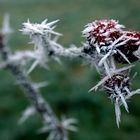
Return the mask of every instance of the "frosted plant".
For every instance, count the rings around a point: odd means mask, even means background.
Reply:
[[[124,26],[119,24],[117,21],[113,20],[97,20],[93,22],[86,25],[85,28],[82,33],[86,37],[90,47],[94,48],[94,49],[98,55],[99,59],[98,66],[101,67],[104,63],[104,67],[107,64],[110,68],[111,66],[110,60],[113,59],[109,57],[112,55],[116,62],[121,63],[130,63],[135,61],[139,59],[138,58],[136,55],[136,53],[138,50],[140,42],[139,43],[140,37],[140,33],[138,33],[134,31],[127,31],[123,30],[126,28]]]
[[[46,27],[48,25],[53,25],[56,21],[48,23],[44,22],[39,24],[33,24],[29,22],[23,24],[24,26],[21,31],[25,34],[30,36],[33,43],[37,50],[41,50],[40,48],[46,49],[46,51],[43,51],[44,55],[48,60],[49,57],[56,58],[61,56],[66,57],[74,58],[79,57],[86,61],[90,64],[95,66],[98,72],[102,75],[103,79],[89,91],[96,90],[101,85],[107,92],[111,100],[115,105],[116,121],[119,128],[120,116],[121,115],[120,106],[123,105],[128,113],[128,106],[126,102],[132,95],[137,94],[137,92],[130,91],[130,79],[127,71],[134,66],[129,64],[139,59],[140,49],[139,50],[140,38],[140,33],[132,30],[126,30],[125,26],[118,23],[118,21],[112,20],[97,20],[93,22],[88,24],[87,24],[82,32],[83,36],[87,39],[86,43],[83,43],[81,47],[73,46],[69,48],[65,48],[57,42],[59,34],[53,31],[51,27]],[[117,63],[128,64],[131,66],[127,66],[117,69]],[[42,63],[45,60],[40,59]],[[52,36],[53,33],[53,38]],[[140,90],[135,90],[138,91]]]
[[[48,31],[44,33],[47,37],[49,34],[46,34],[52,30],[51,33],[56,33],[51,28],[51,26],[55,23],[45,24],[46,22],[45,20],[41,25],[37,24],[38,30],[36,30],[37,36],[33,36],[34,32],[33,31],[35,30],[34,25],[30,27],[29,22],[28,22],[27,26],[28,30],[24,29],[25,33],[31,33],[33,38],[34,43],[37,43],[36,48],[35,50],[31,50],[23,51],[12,53],[11,52],[7,46],[8,46],[8,42],[7,38],[11,32],[9,25],[9,20],[6,15],[3,23],[6,24],[6,28],[4,24],[0,36],[0,46],[1,62],[0,67],[5,69],[11,72],[11,73],[15,78],[17,83],[21,88],[24,92],[27,98],[28,98],[32,105],[32,107],[27,108],[22,115],[21,120],[20,118],[19,123],[22,123],[32,115],[33,115],[37,112],[41,117],[43,122],[43,126],[48,128],[50,130],[48,139],[51,140],[68,140],[67,130],[68,131],[69,130],[73,131],[75,127],[74,125],[75,121],[71,121],[75,119],[67,119],[62,121],[57,118],[51,107],[46,100],[42,97],[40,92],[39,89],[40,88],[47,85],[49,83],[45,82],[42,82],[37,84],[32,82],[32,81],[29,75],[24,71],[23,66],[27,65],[26,64],[26,61],[31,60],[37,61],[42,63],[44,67],[44,61],[42,60],[47,60],[45,55],[43,52],[43,46],[41,43],[42,39],[40,40],[41,36],[38,36],[43,32],[40,32],[46,30]],[[60,125],[61,127],[61,132],[60,129]],[[43,30],[42,28],[43,25]],[[42,57],[43,54],[43,59]],[[41,62],[40,60],[41,57]]]
[[[68,140],[68,135],[67,137],[68,130],[73,131],[77,130],[75,126],[76,120],[72,118],[68,119],[62,118],[62,120],[59,120],[48,103],[41,95],[39,88],[46,86],[49,82],[44,82],[36,84],[32,82],[29,75],[36,67],[38,65],[48,69],[48,61],[52,58],[60,62],[60,57],[77,58],[81,58],[92,66],[94,65],[101,76],[102,77],[98,84],[91,88],[89,91],[97,90],[100,86],[106,91],[108,95],[115,107],[116,121],[118,128],[120,123],[121,111],[121,106],[124,106],[125,110],[129,113],[127,102],[133,95],[140,93],[140,89],[135,90],[131,92],[131,81],[129,75],[129,71],[134,65],[130,64],[136,61],[140,58],[140,33],[132,30],[128,30],[122,25],[117,22],[119,21],[111,20],[96,20],[91,23],[87,24],[82,32],[83,36],[86,38],[86,42],[82,43],[81,47],[77,47],[71,44],[69,48],[66,48],[57,42],[61,34],[55,31],[56,23],[60,20],[57,20],[50,22],[46,20],[39,24],[37,23],[32,23],[28,20],[27,22],[23,23],[23,27],[20,31],[24,34],[29,36],[31,40],[30,43],[34,45],[34,49],[22,51],[17,51],[13,53],[8,49],[7,40],[8,35],[13,31],[9,25],[9,17],[6,15],[4,19],[3,26],[1,30],[0,41],[0,51],[2,60],[0,66],[0,68],[4,68],[10,71],[13,75],[20,86],[32,104],[32,107],[27,108],[24,112],[19,122],[20,123],[24,122],[29,117],[37,112],[39,113],[42,118],[43,122],[43,127],[37,132],[49,132],[48,140]],[[25,71],[24,67],[25,68],[28,62],[33,62],[28,71]],[[128,64],[128,66],[118,68],[117,63]]]
[[[97,69],[99,70],[101,75],[104,75],[102,79],[97,85],[90,89],[90,91],[97,90],[98,87],[101,86],[106,90],[109,96],[109,97],[114,104],[115,105],[116,121],[119,128],[120,117],[121,115],[120,106],[122,105],[124,106],[127,112],[128,112],[128,106],[126,100],[130,98],[133,95],[139,93],[139,90],[136,90],[136,92],[130,91],[130,80],[127,69],[129,69],[132,67],[131,63],[137,61],[139,58],[140,50],[139,52],[140,40],[140,33],[132,30],[126,30],[125,26],[121,25],[117,21],[113,20],[97,20],[93,22],[86,25],[84,30],[82,32],[84,36],[87,40],[87,42],[89,45],[86,51],[89,55],[94,55],[94,57],[96,53],[96,57],[95,59]],[[129,64],[130,66],[118,69],[116,63]]]

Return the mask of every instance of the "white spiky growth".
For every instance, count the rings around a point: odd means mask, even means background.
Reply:
[[[46,18],[41,24],[33,23],[32,23],[28,20],[27,22],[23,23],[23,28],[19,31],[22,31],[23,34],[28,35],[29,35],[32,41],[30,42],[33,44],[34,44],[35,51],[34,52],[35,59],[28,71],[28,74],[33,71],[38,64],[43,67],[47,69],[48,69],[48,66],[47,66],[49,51],[53,48],[51,42],[53,42],[57,41],[57,38],[63,34],[61,34],[59,33],[54,31],[55,25],[59,20],[57,20],[50,22],[47,23],[48,20]],[[54,38],[52,39],[51,35],[52,36],[53,34]],[[56,43],[55,43],[56,45],[58,44]]]
[[[7,35],[13,33],[13,30],[10,25],[10,16],[7,12],[4,16],[4,17],[2,25],[1,33],[4,35]]]
[[[33,71],[38,64],[43,67],[47,69],[48,69],[48,65],[47,64],[50,56],[55,60],[60,63],[61,63],[58,57],[59,56],[69,57],[71,58],[78,57],[82,55],[82,48],[78,48],[74,45],[71,45],[70,48],[65,49],[64,47],[57,42],[59,37],[59,36],[63,35],[59,33],[54,31],[55,27],[56,27],[55,24],[60,20],[57,20],[47,23],[47,20],[44,20],[41,24],[33,23],[32,24],[29,20],[25,23],[23,23],[23,29],[20,30],[23,34],[28,35],[29,35],[31,39],[31,43],[34,44],[34,49],[35,47],[34,53],[35,59],[28,71],[28,74]]]
[[[117,97],[114,104],[115,106],[116,121],[118,128],[119,126],[119,124],[121,120],[120,118],[121,116],[121,112],[120,108],[122,104],[125,108],[127,112],[129,112],[127,102],[125,102],[133,96],[133,95],[140,94],[140,89],[134,90],[136,91],[130,91],[127,87],[125,88],[128,94],[124,96],[121,92],[121,96],[119,93],[118,99]]]
[[[35,35],[36,34],[41,35],[50,33],[56,35],[61,35],[61,34],[54,31],[53,31],[55,27],[54,25],[60,20],[57,20],[47,23],[48,20],[46,18],[41,24],[33,23],[32,23],[28,20],[27,22],[23,23],[23,29],[19,30],[23,32],[23,34],[26,34],[32,36],[30,35]]]
[[[38,132],[39,133],[43,133],[50,132],[48,137],[47,140],[61,140],[62,137],[63,139],[64,140],[68,140],[68,136],[66,135],[68,135],[68,131],[77,132],[78,129],[77,128],[75,125],[77,122],[78,121],[74,118],[69,118],[67,119],[63,117],[62,118],[61,122],[59,122],[57,127],[55,127],[45,126],[39,129]]]

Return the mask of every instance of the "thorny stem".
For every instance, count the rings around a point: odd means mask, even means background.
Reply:
[[[70,58],[78,57],[82,57],[82,52],[83,48],[81,46],[80,48],[74,47],[70,48],[72,47],[68,48],[65,48],[58,44],[54,41],[52,41],[45,38],[47,38],[46,36],[42,36],[42,38],[43,44],[41,45],[45,45],[42,47],[46,48],[46,52],[50,55],[58,56],[61,57],[59,56],[68,57],[72,57]],[[54,47],[51,46],[56,46]]]
[[[57,140],[63,140],[67,139],[64,137],[66,137],[63,133],[63,127],[61,133],[60,135],[60,133],[58,123],[59,125],[59,122],[57,118],[52,110],[50,106],[43,98],[38,90],[33,86],[32,82],[29,77],[29,75],[27,78],[27,76],[21,69],[19,65],[12,63],[8,63],[6,67],[5,68],[10,71],[15,78],[18,82],[20,86],[24,91],[24,92],[27,97],[31,102],[35,108],[36,110],[40,115],[43,119],[44,124],[50,126],[50,128],[54,129],[56,132],[56,134],[57,136],[59,132],[59,139]],[[7,62],[10,54],[10,52],[6,47],[3,42],[3,36],[0,36],[0,50],[1,56],[4,62]]]

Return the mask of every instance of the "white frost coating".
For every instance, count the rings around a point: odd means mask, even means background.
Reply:
[[[36,34],[41,35],[50,33],[56,35],[61,35],[61,34],[54,31],[52,30],[56,27],[54,25],[60,20],[57,20],[47,23],[47,19],[45,20],[40,24],[34,23],[30,23],[29,19],[27,22],[23,23],[23,29],[19,30],[23,32],[23,34],[31,35],[35,35]]]
[[[121,115],[120,106],[118,102],[118,100],[116,100],[115,105],[115,110],[116,118],[116,122],[119,129],[120,117]]]
[[[138,57],[139,60],[140,58],[140,45],[138,49],[139,50],[136,50],[133,54],[137,57]]]
[[[48,69],[47,62],[48,64],[49,58],[49,54],[50,56],[52,52],[52,56],[51,57],[55,60],[60,62],[58,56],[70,57],[71,58],[78,57],[80,56],[82,51],[81,48],[77,48],[77,47],[73,45],[69,48],[65,48],[61,45],[57,43],[58,37],[62,35],[61,34],[54,31],[55,25],[59,20],[54,21],[47,23],[47,20],[43,21],[41,24],[33,23],[35,24],[31,23],[28,19],[28,22],[24,23],[23,24],[23,29],[19,30],[23,32],[23,34],[29,35],[31,39],[31,43],[34,44],[35,52],[34,50],[34,55],[35,59],[28,71],[28,73],[32,72],[36,67],[38,65],[39,65],[47,69]]]
[[[11,28],[9,20],[10,20],[10,16],[7,12],[7,14],[5,14],[2,25],[1,33],[4,35],[7,35],[12,33],[13,31],[13,29]]]

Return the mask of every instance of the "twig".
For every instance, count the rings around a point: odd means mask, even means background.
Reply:
[[[35,108],[36,110],[40,115],[43,119],[44,124],[47,125],[50,130],[50,135],[54,135],[51,140],[66,140],[67,136],[65,133],[66,133],[63,127],[62,128],[61,125],[61,124],[52,110],[49,104],[44,100],[39,91],[35,87],[32,83],[32,82],[27,74],[26,74],[21,70],[20,65],[18,65],[15,63],[10,63],[9,59],[10,53],[10,52],[6,47],[3,42],[3,37],[4,36],[0,35],[0,53],[2,58],[4,62],[8,62],[6,69],[9,70],[18,82],[20,86],[24,91],[25,94]],[[60,126],[61,128],[61,132],[60,130]],[[55,135],[54,133],[55,131]],[[20,82],[21,81],[23,82]]]

